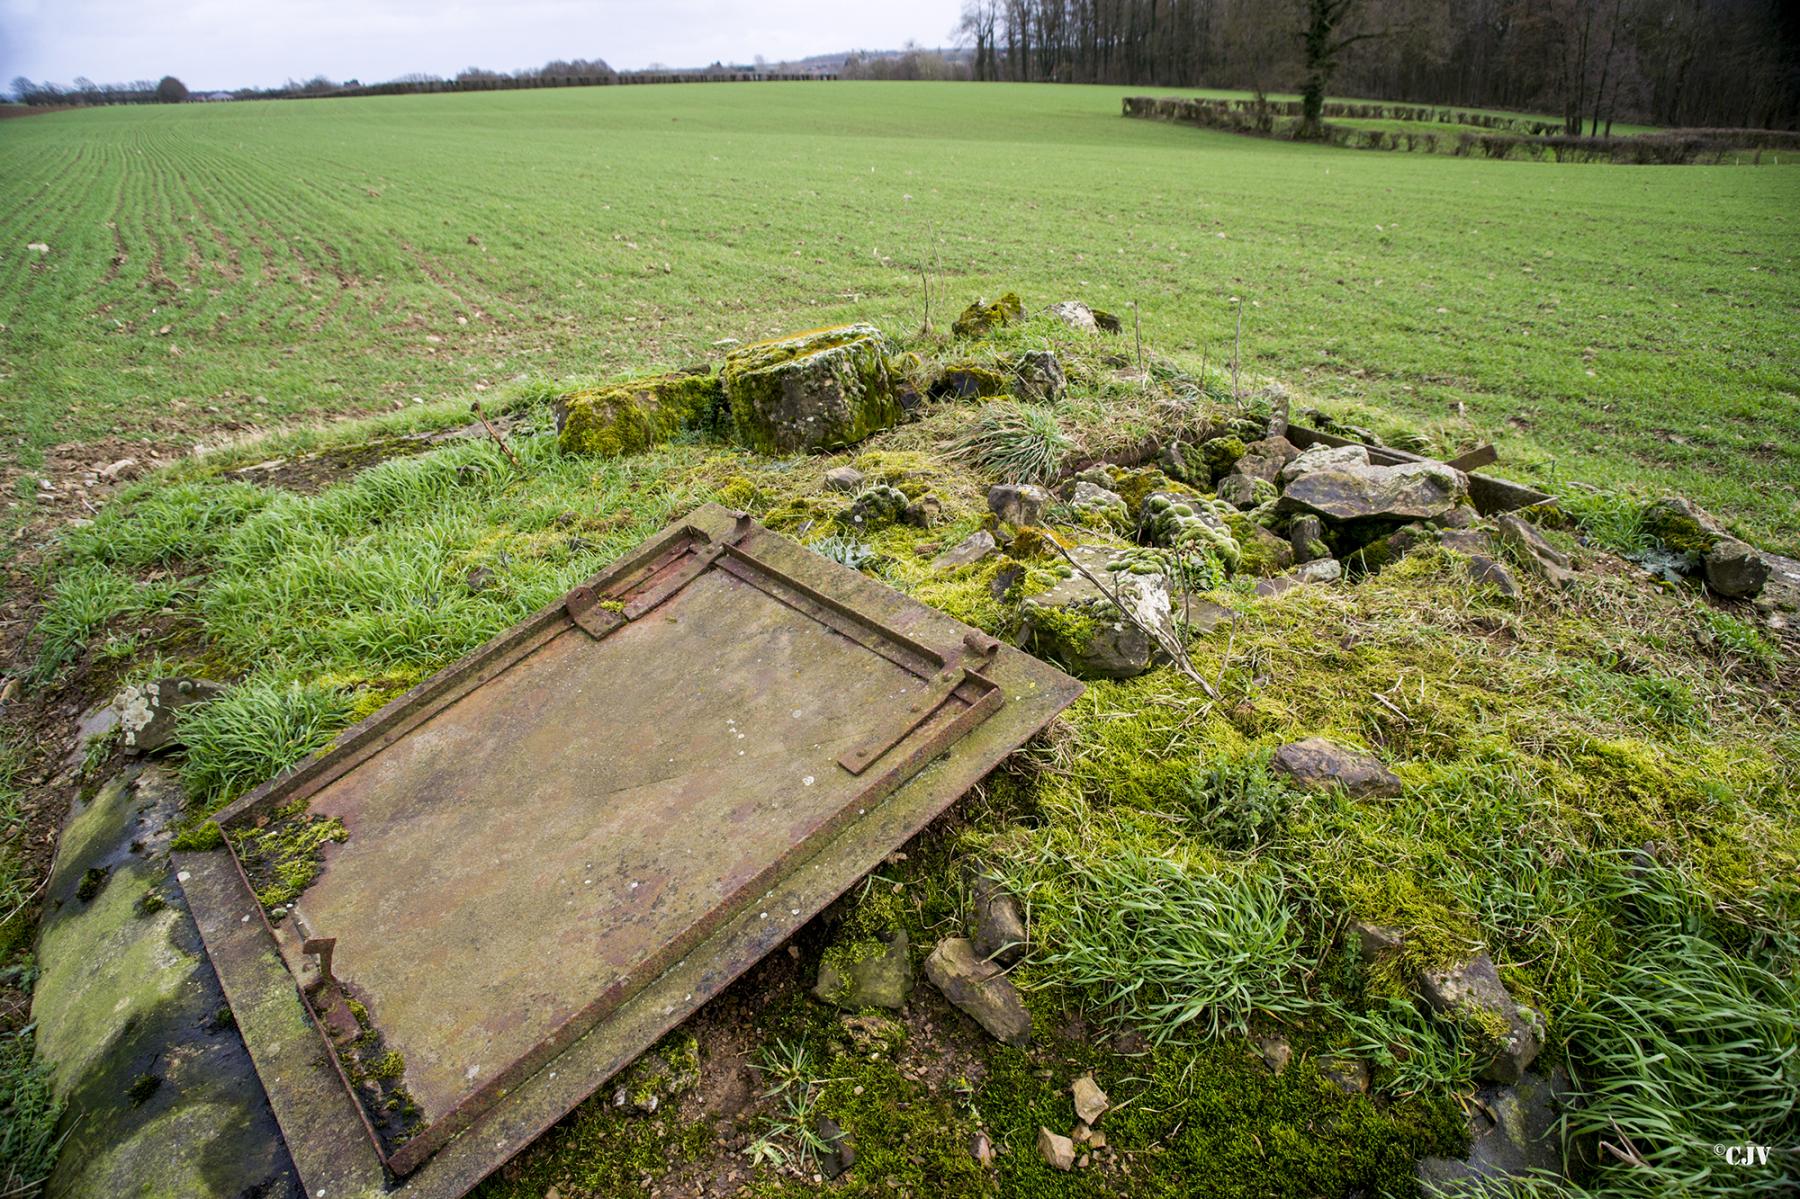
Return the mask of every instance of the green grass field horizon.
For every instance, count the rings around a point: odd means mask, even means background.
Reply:
[[[1571,480],[1689,494],[1771,549],[1800,550],[1800,304],[1799,175],[1787,167],[1621,167],[1502,162],[1305,147],[1120,118],[1119,97],[1147,88],[860,83],[594,89],[74,111],[0,123],[0,388],[5,395],[0,461],[31,467],[52,445],[116,438],[185,446],[227,434],[474,393],[522,375],[581,376],[699,360],[719,338],[748,339],[855,318],[909,330],[920,323],[920,265],[937,277],[939,325],[975,295],[1017,289],[1033,306],[1075,296],[1118,311],[1140,303],[1145,338],[1167,351],[1229,356],[1236,296],[1246,301],[1245,368],[1283,379],[1334,412],[1388,411],[1453,440],[1493,439],[1507,473],[1555,485]]]

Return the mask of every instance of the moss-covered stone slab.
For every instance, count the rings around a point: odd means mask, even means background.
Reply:
[[[880,330],[869,324],[850,324],[763,342],[736,350],[727,357],[721,378],[733,436],[738,442],[760,453],[776,455],[829,451],[852,445],[899,422],[903,409],[887,362],[894,349]]]
[[[53,1086],[66,1103],[65,1142],[46,1192],[61,1197],[287,1194],[298,1185],[280,1135],[180,894],[167,875],[167,831],[182,809],[182,792],[171,770],[153,767],[119,776],[70,813],[51,878],[38,951],[40,975],[32,998],[39,1056],[53,1067]]]
[[[1016,293],[1008,292],[991,302],[979,299],[969,305],[953,324],[953,334],[960,338],[978,338],[995,328],[1023,321],[1026,315],[1023,303]]]
[[[709,427],[715,422],[722,395],[720,380],[705,370],[644,376],[598,387],[578,389],[559,396],[553,403],[559,444],[565,451],[603,456],[617,456],[639,452],[667,442],[683,429]]]

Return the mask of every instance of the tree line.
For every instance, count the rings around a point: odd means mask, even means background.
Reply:
[[[1606,133],[1615,120],[1671,126],[1795,128],[1800,122],[1800,5],[1787,0],[967,0],[958,30],[975,79],[1294,91],[1375,99],[1552,113],[1570,135]]]

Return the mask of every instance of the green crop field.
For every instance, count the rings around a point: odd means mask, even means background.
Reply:
[[[1235,295],[1247,300],[1243,359],[1334,406],[1381,405],[1450,438],[1495,440],[1510,472],[1685,491],[1774,549],[1800,549],[1800,285],[1800,171],[1782,166],[1646,168],[1496,162],[1294,146],[1122,119],[1119,88],[867,83],[625,88],[67,112],[0,123],[0,350],[6,459],[30,466],[48,445],[114,435],[188,446],[239,429],[467,394],[523,374],[569,375],[699,359],[711,344],[864,316],[903,330],[920,323],[920,264],[940,278],[940,323],[975,294],[1013,288],[1035,304],[1077,295],[1114,310],[1140,303],[1145,337],[1168,349],[1229,355]]]
[[[565,374],[697,358],[716,337],[759,335],[866,314],[897,325],[919,320],[920,261],[944,275],[946,303],[1009,285],[1040,301],[1077,293],[1116,309],[1140,302],[1147,334],[1166,346],[1228,352],[1235,294],[1249,301],[1245,359],[1331,399],[1362,399],[1498,440],[1509,462],[1526,473],[1651,482],[1691,492],[1781,546],[1800,543],[1800,519],[1779,494],[1800,484],[1795,208],[1800,176],[1785,168],[1598,169],[1412,158],[1288,146],[1123,121],[1115,89],[877,85],[616,89],[57,114],[0,128],[6,218],[1,353],[23,450],[110,433],[200,440],[216,429],[466,392],[526,372]]]

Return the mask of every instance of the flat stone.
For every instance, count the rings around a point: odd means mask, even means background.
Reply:
[[[1029,484],[998,484],[991,488],[988,495],[988,506],[998,520],[1009,525],[1021,527],[1040,525],[1052,501],[1050,493],[1040,486]]]
[[[1446,1017],[1480,1031],[1484,1038],[1492,1041],[1490,1054],[1479,1069],[1480,1077],[1500,1083],[1516,1083],[1539,1053],[1540,1039],[1527,1010],[1516,1004],[1500,980],[1490,955],[1483,953],[1457,966],[1422,971],[1419,982],[1421,993],[1431,1008]],[[1489,1031],[1497,1025],[1503,1032]]]
[[[1071,1092],[1078,1120],[1090,1126],[1098,1122],[1100,1118],[1111,1106],[1108,1096],[1097,1084],[1091,1074],[1085,1074],[1072,1081]]]
[[[1076,1157],[1075,1147],[1071,1139],[1041,1126],[1037,1136],[1036,1146],[1041,1158],[1054,1169],[1067,1173],[1074,1168]]]
[[[1721,597],[1739,599],[1753,598],[1761,593],[1771,574],[1771,566],[1756,549],[1735,538],[1723,537],[1701,557],[1707,586]]]
[[[1316,790],[1338,785],[1354,797],[1388,797],[1401,795],[1402,781],[1373,756],[1344,748],[1322,738],[1314,737],[1280,746],[1271,760],[1271,766],[1292,778],[1300,787]]]
[[[1247,443],[1234,468],[1235,473],[1274,484],[1279,478],[1284,467],[1300,455],[1301,451],[1279,433],[1273,433],[1268,437]]]
[[[1467,491],[1467,477],[1447,466],[1433,463],[1406,463],[1392,466],[1342,465],[1311,471],[1291,479],[1280,502],[1286,511],[1308,511],[1334,521],[1382,520],[1403,521],[1430,519],[1460,504]],[[1283,471],[1293,469],[1298,460]]]
[[[824,472],[824,485],[830,490],[853,495],[862,490],[865,483],[865,476],[863,472],[850,465],[841,465]]]
[[[925,964],[926,975],[951,1003],[970,1016],[988,1032],[1004,1043],[1018,1047],[1026,1046],[1031,1040],[1031,1020],[1014,986],[994,964],[983,960],[976,954],[972,943],[965,938],[948,938],[938,942]]]
[[[1361,445],[1329,446],[1321,444],[1312,446],[1291,456],[1279,471],[1279,480],[1285,484],[1308,473],[1345,466],[1367,466],[1371,464],[1367,449]]]
[[[850,959],[828,950],[822,960],[813,994],[824,1001],[849,1010],[871,1007],[880,1007],[897,1010],[903,1008],[914,986],[914,976],[907,934],[901,929],[886,939],[884,947]]]
[[[931,562],[932,569],[939,571],[950,571],[978,562],[994,552],[998,546],[992,534],[986,530],[979,530],[957,544],[937,555]]]
[[[781,455],[829,450],[858,443],[874,433],[898,423],[903,413],[887,363],[892,347],[880,330],[869,324],[852,324],[743,347],[728,354],[720,378],[735,438],[745,446],[764,454]]]
[[[985,1130],[978,1130],[971,1136],[970,1147],[971,1155],[981,1167],[992,1167],[995,1157],[991,1140]]]
[[[45,895],[45,914],[37,952],[39,975],[31,1000],[39,1057],[53,1066],[52,1091],[68,1105],[61,1131],[67,1136],[45,1193],[60,1199],[105,1199],[125,1195],[298,1194],[298,1182],[251,1062],[236,1031],[213,1021],[225,1002],[176,883],[169,877],[166,853],[171,830],[186,811],[184,791],[174,770],[154,765],[125,772],[73,810],[64,830]],[[76,895],[91,871],[105,871],[105,885],[83,903]],[[162,902],[152,911],[139,901],[152,893]]]
[[[1577,579],[1570,567],[1570,558],[1552,546],[1534,526],[1512,513],[1505,513],[1495,518],[1494,527],[1496,538],[1513,549],[1534,573],[1556,586],[1568,586]]]
[[[1017,900],[989,878],[977,877],[972,884],[972,941],[975,951],[981,957],[1008,967],[1023,958],[1026,947],[1026,928]]]

